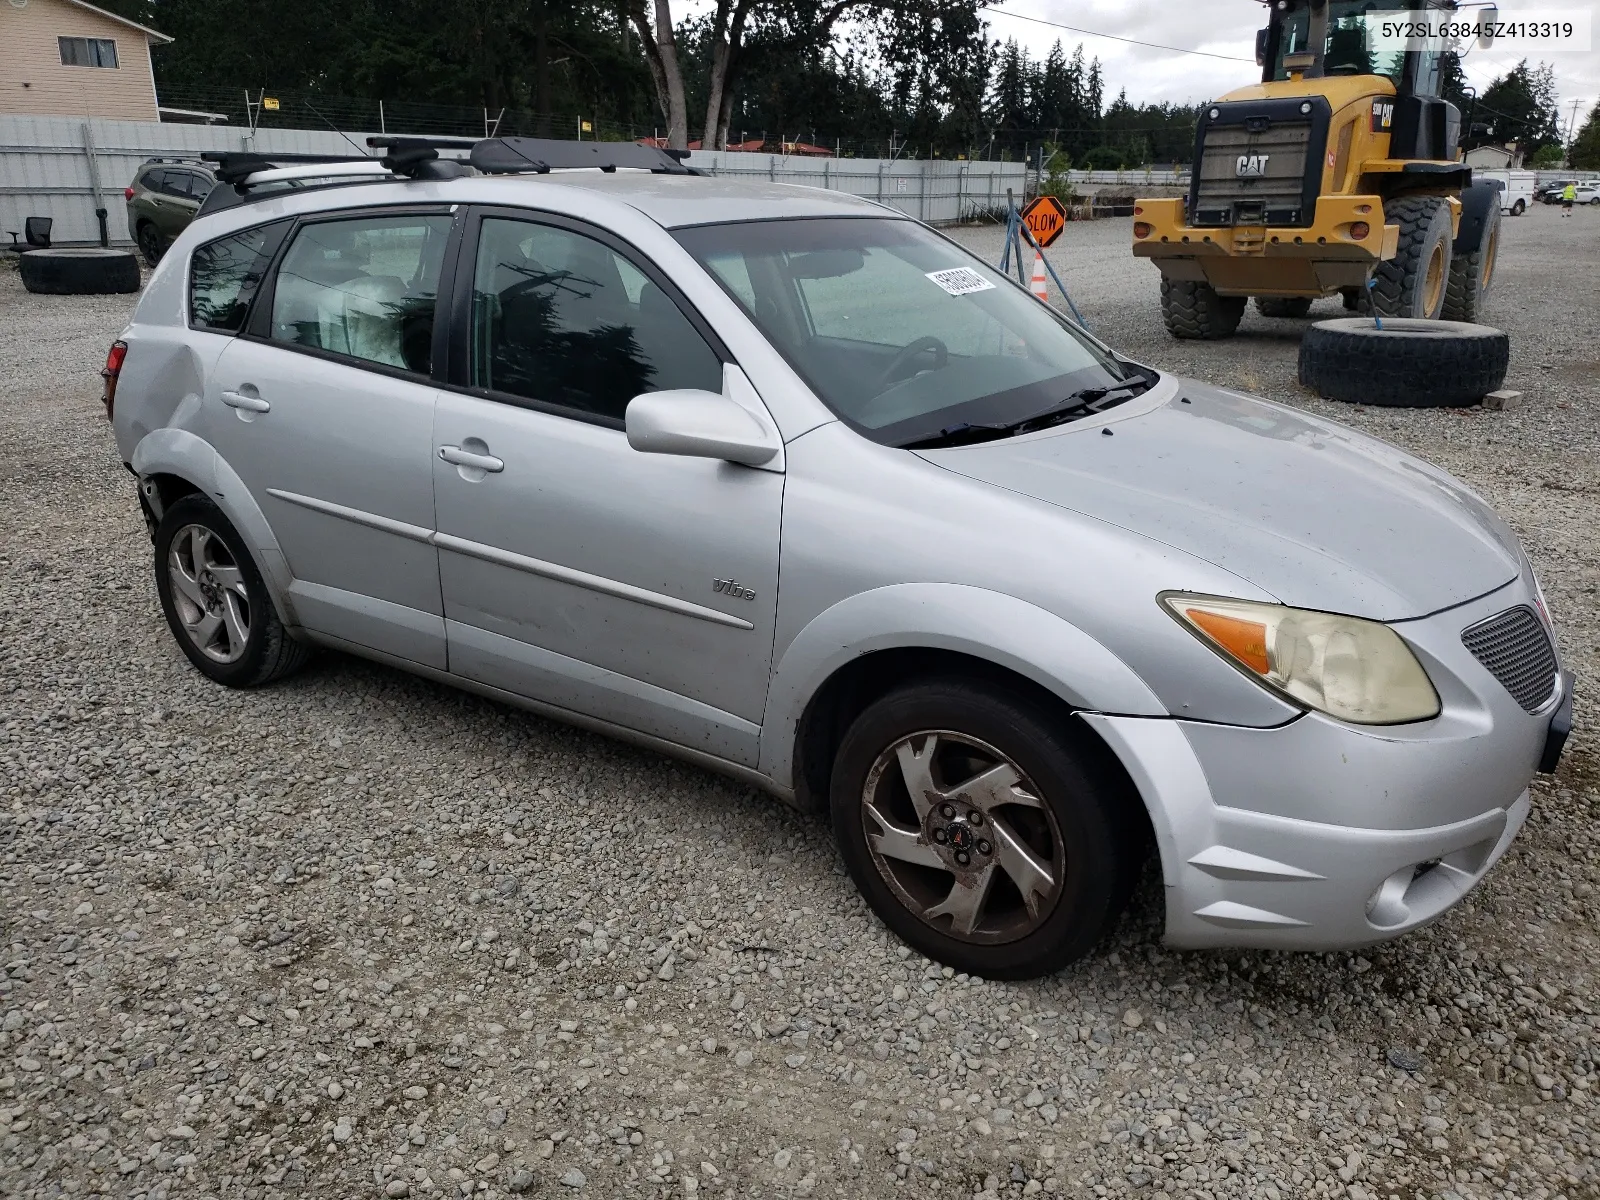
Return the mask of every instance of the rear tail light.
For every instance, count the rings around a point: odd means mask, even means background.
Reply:
[[[1133,231],[1136,238],[1144,238],[1149,236],[1153,231],[1152,224],[1140,221],[1134,223]]]
[[[1366,222],[1355,222],[1350,227],[1349,233],[1351,238],[1358,241],[1366,239],[1370,231],[1370,225]]]
[[[104,383],[103,402],[108,420],[112,419],[117,383],[127,350],[127,344],[120,340],[113,343],[108,352],[104,368],[101,373]]]
[[[125,201],[131,201],[134,197],[136,193],[134,187],[128,186],[130,187],[125,187],[124,192]]]

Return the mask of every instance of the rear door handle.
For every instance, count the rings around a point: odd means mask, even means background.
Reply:
[[[270,403],[256,395],[250,395],[235,391],[225,390],[221,392],[221,401],[230,407],[256,413],[266,413],[270,411]]]
[[[439,447],[439,456],[443,461],[459,466],[477,469],[492,473],[501,472],[504,468],[503,460],[488,454],[473,453],[453,444]]]

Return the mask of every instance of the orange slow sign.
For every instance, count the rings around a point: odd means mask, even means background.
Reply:
[[[1067,213],[1060,201],[1053,196],[1043,194],[1031,201],[1021,212],[1021,219],[1025,222],[1034,238],[1041,247],[1048,247],[1059,237],[1067,221]]]

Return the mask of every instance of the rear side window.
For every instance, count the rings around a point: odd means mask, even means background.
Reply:
[[[191,172],[181,172],[176,176],[177,194],[201,201],[205,199],[214,185],[214,181],[207,177]]]
[[[287,230],[289,222],[282,221],[239,232],[198,247],[191,259],[189,303],[190,325],[195,328],[227,333],[239,332],[273,255]]]
[[[270,336],[273,340],[427,375],[430,369],[435,309],[443,258],[454,218],[443,215],[368,216],[303,225],[285,254],[274,283]]]

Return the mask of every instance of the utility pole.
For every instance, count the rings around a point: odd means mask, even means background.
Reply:
[[[1572,103],[1572,112],[1569,118],[1569,123],[1566,137],[1564,140],[1568,147],[1572,143],[1575,131],[1576,118],[1581,103],[1581,99],[1574,99]]]

